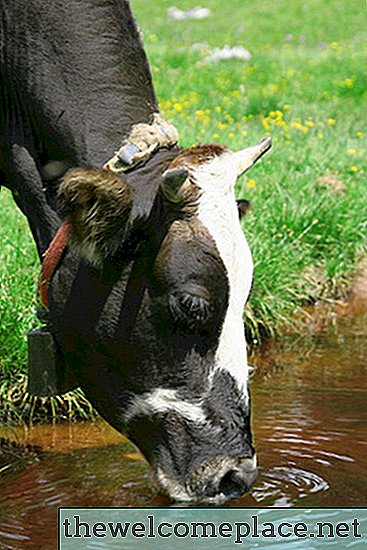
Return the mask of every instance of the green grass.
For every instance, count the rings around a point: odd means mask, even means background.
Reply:
[[[221,142],[236,150],[253,143],[268,135],[272,136],[273,152],[238,182],[237,195],[251,200],[252,209],[243,224],[255,258],[255,281],[253,294],[244,318],[253,341],[263,334],[273,334],[295,320],[294,312],[306,303],[319,299],[339,298],[345,295],[351,275],[360,259],[366,254],[367,216],[366,156],[367,132],[365,115],[367,104],[367,75],[364,69],[367,50],[367,7],[362,1],[341,2],[337,0],[271,1],[232,0],[225,3],[215,0],[205,3],[212,11],[212,16],[202,21],[174,21],[167,25],[166,10],[172,3],[165,0],[157,4],[134,0],[133,5],[142,29],[153,72],[157,93],[165,116],[173,121],[180,133],[184,146],[199,142]],[[246,47],[253,56],[248,63],[234,60],[213,64],[206,63],[205,58],[213,49],[225,45]],[[330,186],[321,185],[318,180],[330,173],[346,187],[339,194]],[[183,9],[195,6],[195,2],[184,0],[178,6]]]
[[[1,211],[0,237],[1,243],[0,288],[0,349],[1,367],[7,372],[24,360],[24,347],[25,337],[24,330],[34,324],[34,290],[38,272],[38,261],[35,247],[33,242],[25,219],[12,203],[10,193],[2,188],[0,197]]]
[[[269,135],[273,138],[273,151],[238,182],[237,195],[251,200],[252,207],[243,224],[255,259],[255,282],[250,304],[244,316],[251,341],[258,341],[260,336],[275,334],[294,321],[296,312],[305,304],[319,299],[335,299],[345,295],[352,275],[359,261],[366,253],[367,218],[366,149],[367,74],[365,68],[367,49],[367,8],[363,0],[344,2],[337,0],[226,0],[212,0],[202,3],[212,10],[212,17],[199,21],[167,21],[166,11],[173,1],[132,0],[132,6],[142,31],[162,112],[179,130],[182,145],[187,146],[200,142],[221,142],[236,151]],[[34,324],[35,286],[38,274],[38,261],[26,224],[11,202],[8,194],[2,190],[0,197],[1,218],[0,227],[1,256],[0,275],[0,380],[3,402],[10,409],[18,408],[23,398],[21,391],[14,399],[13,382],[17,378],[24,384],[26,353],[24,333]],[[246,47],[252,54],[252,60],[246,63],[234,60],[211,64],[206,63],[205,58],[214,48],[226,45]],[[327,174],[333,175],[344,187],[340,192],[318,181]],[[177,5],[183,10],[201,3],[192,0],[181,0]],[[26,402],[25,411],[33,406]]]

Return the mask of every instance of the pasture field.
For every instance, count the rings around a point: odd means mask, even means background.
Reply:
[[[320,300],[334,300],[346,297],[351,279],[367,250],[367,187],[366,182],[367,118],[367,8],[364,0],[255,0],[209,0],[197,3],[193,0],[168,1],[132,0],[132,6],[142,31],[162,112],[179,130],[182,145],[187,146],[200,142],[220,142],[235,150],[251,145],[266,136],[272,136],[273,150],[238,182],[237,196],[251,201],[252,208],[244,218],[243,225],[255,260],[255,278],[253,292],[245,313],[245,321],[250,342],[257,344],[262,337],[273,335],[296,323],[297,314],[304,305]],[[36,403],[23,397],[26,355],[25,331],[34,324],[35,288],[39,268],[34,247],[26,223],[13,204],[8,193],[3,190],[0,194],[0,232],[1,252],[0,277],[0,386],[5,415],[15,408],[27,416]],[[54,400],[52,406],[44,403],[47,412],[79,415],[89,414],[88,406],[73,394],[68,401]],[[168,20],[166,11],[172,4],[183,10],[200,5],[211,9],[211,16],[201,20]],[[214,62],[208,59],[215,50],[226,45],[245,47],[251,54],[251,60],[230,59]]]

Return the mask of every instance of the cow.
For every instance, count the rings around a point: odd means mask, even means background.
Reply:
[[[219,144],[197,145],[187,149],[179,147],[177,132],[160,114],[142,41],[127,0],[18,0],[0,1],[0,107],[0,183],[10,189],[16,203],[27,219],[41,260],[60,228],[66,228],[67,244],[47,284],[48,320],[53,336],[78,383],[102,417],[134,442],[149,462],[158,485],[175,501],[190,503],[217,503],[244,494],[253,484],[257,476],[256,456],[251,434],[246,345],[242,316],[252,283],[253,263],[239,219],[234,192],[235,181],[270,147],[270,138],[236,153]]]

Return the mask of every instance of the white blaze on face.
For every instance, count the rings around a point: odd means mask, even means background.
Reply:
[[[195,168],[193,172],[195,182],[201,190],[201,195],[198,207],[198,218],[207,229],[214,240],[227,272],[229,287],[229,301],[216,355],[216,368],[228,371],[237,382],[239,388],[247,397],[247,386],[248,372],[247,355],[243,321],[243,311],[252,283],[253,264],[251,254],[240,224],[234,191],[234,187],[237,179],[238,165],[230,151],[224,153]]]
[[[203,410],[200,403],[195,403],[187,401],[179,397],[177,390],[160,388],[156,388],[148,392],[135,396],[124,415],[125,422],[129,422],[134,416],[144,415],[149,417],[155,414],[159,414],[170,412],[174,412],[186,420],[200,424],[204,424],[207,420],[206,415]]]

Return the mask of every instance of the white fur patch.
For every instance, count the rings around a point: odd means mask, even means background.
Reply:
[[[245,304],[251,288],[253,268],[252,256],[240,224],[234,191],[234,186],[237,179],[237,164],[230,152],[226,152],[195,168],[194,174],[195,182],[200,188],[202,192],[198,207],[198,218],[207,229],[214,240],[227,272],[229,284],[229,303],[221,333],[216,358],[216,368],[228,371],[237,382],[239,389],[247,396],[247,388],[248,370],[246,345],[242,315]]]
[[[177,390],[170,389],[157,388],[149,392],[135,396],[124,416],[126,422],[129,422],[134,416],[141,415],[145,415],[150,416],[156,413],[174,412],[187,420],[198,423],[204,423],[208,420],[201,406],[181,399],[177,395]]]

